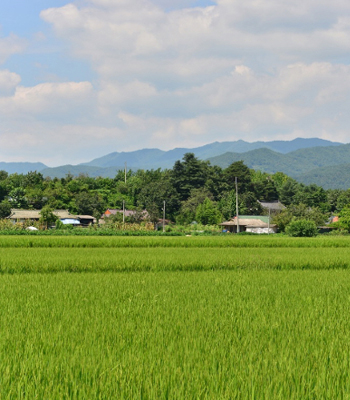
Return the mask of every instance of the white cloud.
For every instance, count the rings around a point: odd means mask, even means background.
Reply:
[[[26,41],[13,34],[9,35],[11,36],[4,37],[0,37],[0,64],[2,64],[12,55],[19,53],[21,53],[24,49],[26,45]]]
[[[11,72],[7,70],[0,70],[0,96],[2,95],[9,94],[13,91],[20,82],[21,78],[18,74]]]
[[[25,114],[33,116],[34,115],[60,115],[67,113],[76,112],[82,106],[92,101],[86,98],[92,93],[92,85],[88,82],[68,82],[64,83],[45,83],[30,87],[17,86],[14,95],[0,98],[0,114],[17,116]]]
[[[344,140],[350,120],[347,111],[350,106],[350,2],[343,0],[217,0],[215,6],[189,8],[195,4],[195,0],[179,0],[175,10],[169,11],[174,2],[169,0],[79,0],[58,8],[50,8],[41,12],[42,19],[52,26],[54,33],[69,48],[69,56],[88,62],[97,76],[92,81],[51,83],[44,82],[32,87],[20,86],[20,76],[4,69],[0,74],[0,113],[6,124],[8,134],[23,135],[23,142],[44,146],[39,132],[47,132],[48,136],[58,137],[62,127],[62,140],[77,138],[77,143],[82,140],[83,132],[90,132],[84,141],[85,150],[91,145],[91,151],[129,150],[145,147],[157,147],[166,148],[204,144],[216,140],[291,138],[295,136],[320,136],[334,140]],[[14,36],[0,40],[0,62],[12,54],[23,50],[23,43]],[[0,131],[0,148],[5,138]],[[38,129],[24,129],[33,124]],[[59,146],[59,142],[52,150],[52,155]],[[13,123],[19,118],[23,125]]]

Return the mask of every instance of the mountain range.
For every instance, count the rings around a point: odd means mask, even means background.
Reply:
[[[347,177],[346,171],[350,172],[350,144],[344,144],[316,138],[306,139],[298,138],[291,141],[284,141],[256,142],[250,143],[242,140],[230,142],[216,142],[192,149],[184,148],[178,148],[167,151],[156,149],[146,149],[129,152],[115,152],[80,165],[67,165],[51,168],[41,163],[8,163],[0,162],[0,170],[4,170],[10,173],[25,173],[35,170],[41,173],[45,176],[63,178],[69,173],[73,175],[86,174],[93,177],[101,176],[106,177],[114,177],[117,171],[123,169],[126,162],[128,168],[133,170],[142,169],[172,168],[175,162],[181,159],[185,153],[192,152],[200,159],[209,161],[213,165],[218,165],[224,168],[236,161],[243,160],[248,167],[271,173],[281,171],[306,184],[315,183],[326,188],[341,188],[346,189],[350,187],[350,181]]]

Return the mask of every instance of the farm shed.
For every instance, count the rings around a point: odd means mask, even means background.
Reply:
[[[106,217],[107,218],[112,215],[116,215],[118,213],[123,214],[123,210],[121,209],[108,209],[102,214],[101,218],[103,221]],[[129,210],[125,209],[125,217],[128,218],[132,217],[136,217],[139,212],[140,214],[140,211],[134,210]],[[141,211],[142,215],[142,219],[146,219],[149,218],[149,215],[146,209]]]
[[[245,216],[243,215],[239,217],[237,222],[237,217],[219,224],[221,226],[228,232],[237,233],[237,224],[239,224],[239,232],[249,232],[262,234],[263,233],[277,233],[277,227],[274,223],[269,225],[268,221],[268,217],[264,216]]]
[[[74,215],[70,213],[66,210],[54,210],[53,212],[63,224],[80,225],[84,226],[96,222],[96,220],[94,217],[87,215]],[[28,210],[12,209],[11,214],[8,218],[14,223],[19,222],[23,223],[27,221],[39,221],[41,216],[40,214],[41,210]]]
[[[29,210],[11,209],[11,213],[9,217],[7,218],[9,219],[14,223],[19,222],[23,223],[27,221],[39,221],[40,217],[40,210]]]

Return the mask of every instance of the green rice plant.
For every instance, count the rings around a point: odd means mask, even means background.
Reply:
[[[16,236],[0,235],[0,248],[23,247],[43,247],[58,248],[62,247],[67,248],[73,247],[80,248],[113,248],[117,247],[134,248],[140,247],[141,248],[154,247],[165,248],[169,247],[180,248],[345,248],[350,247],[350,242],[349,237],[329,237],[320,236],[313,238],[295,238],[284,236],[240,236],[236,235],[216,236],[214,237],[208,236],[201,237],[193,236],[188,237],[182,236],[175,237],[163,235],[157,236],[142,236],[138,237],[132,236],[73,236],[38,236],[32,235]]]
[[[236,270],[258,270],[262,269],[283,270],[305,270],[350,269],[350,248],[339,248],[335,254],[333,249],[325,248],[178,248],[171,247],[165,248],[148,247],[132,248],[123,247],[108,248],[78,248],[62,248],[56,247],[48,248],[42,247],[20,248],[0,248],[0,273],[47,273],[70,272],[104,272],[175,271]]]
[[[29,274],[0,276],[0,394],[5,399],[232,399],[347,399],[350,394],[349,372],[350,364],[350,295],[350,272],[341,270],[333,271],[263,271],[174,272],[115,274]]]

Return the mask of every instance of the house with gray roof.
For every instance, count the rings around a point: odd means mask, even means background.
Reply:
[[[222,226],[224,231],[234,233],[238,233],[238,225],[239,227],[239,232],[248,232],[262,234],[262,233],[271,234],[277,232],[277,225],[269,223],[269,216],[247,216],[241,215],[243,216],[235,217],[228,221],[226,221],[218,225]]]

